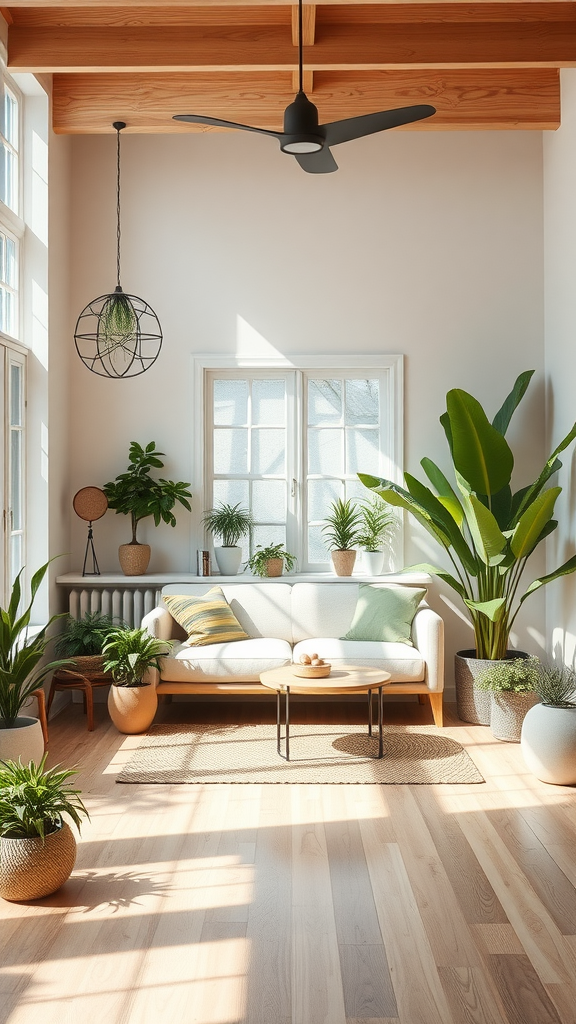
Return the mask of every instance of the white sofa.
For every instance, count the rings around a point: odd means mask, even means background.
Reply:
[[[144,617],[142,624],[154,637],[177,640],[169,655],[162,659],[162,671],[150,673],[158,694],[215,694],[219,693],[256,694],[271,693],[259,682],[260,672],[297,661],[302,653],[315,653],[335,665],[347,663],[381,668],[391,673],[391,682],[385,688],[385,694],[415,694],[429,699],[436,725],[443,725],[442,701],[444,681],[443,620],[429,607],[421,604],[413,621],[412,630],[413,647],[407,644],[340,640],[350,627],[356,606],[359,588],[358,582],[245,582],[221,583],[221,588],[235,615],[250,639],[198,647],[183,645],[186,635],[164,606],[158,607]],[[217,577],[205,584],[172,584],[164,587],[162,593],[202,595],[219,583]]]

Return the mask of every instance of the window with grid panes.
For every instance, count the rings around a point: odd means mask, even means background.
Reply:
[[[11,210],[15,213],[19,213],[19,128],[20,106],[18,96],[5,80],[2,83],[2,94],[0,108],[0,200]]]
[[[391,408],[395,392],[390,386],[389,371],[380,368],[363,371],[358,369],[332,370],[310,368],[294,370],[208,370],[205,379],[206,437],[205,504],[207,508],[222,502],[251,509],[256,524],[251,537],[243,540],[244,560],[259,546],[281,543],[298,557],[298,571],[327,571],[330,557],[322,536],[322,524],[334,498],[364,499],[369,495],[356,476],[359,470],[399,479],[392,424],[399,411]]]

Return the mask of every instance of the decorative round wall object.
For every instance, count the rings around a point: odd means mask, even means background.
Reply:
[[[74,510],[79,517],[84,520],[90,522],[96,521],[104,515],[108,508],[108,501],[104,491],[95,486],[87,486],[78,490],[73,499],[73,506]]]

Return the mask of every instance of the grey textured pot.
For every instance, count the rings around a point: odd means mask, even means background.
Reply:
[[[539,779],[544,782],[557,785],[576,785],[576,707],[561,708],[539,703],[528,712],[524,720],[521,736],[521,750],[528,769]]]
[[[532,692],[521,693],[501,691],[491,693],[491,705],[490,724],[492,733],[496,739],[511,742],[520,742],[521,732],[524,719],[529,710],[540,701],[537,694]]]
[[[490,725],[491,709],[491,696],[490,692],[478,689],[475,682],[484,671],[495,664],[493,660],[480,659],[476,658],[476,651],[472,649],[459,651],[455,656],[455,684],[458,716],[462,720],[473,724]],[[507,658],[525,658],[529,656],[524,652],[516,651],[507,651]]]

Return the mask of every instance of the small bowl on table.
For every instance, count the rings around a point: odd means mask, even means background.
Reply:
[[[292,666],[292,668],[294,675],[304,678],[323,678],[329,676],[332,667],[330,663],[325,663],[321,665],[301,664],[297,663]]]

